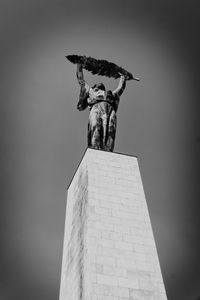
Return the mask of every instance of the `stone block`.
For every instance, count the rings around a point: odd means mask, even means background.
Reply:
[[[160,300],[166,300],[167,298],[161,272],[146,201],[137,159],[136,157],[91,149],[87,149],[68,189],[64,240],[60,290],[60,300]]]

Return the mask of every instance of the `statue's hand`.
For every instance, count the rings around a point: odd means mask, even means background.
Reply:
[[[119,72],[120,77],[123,81],[128,80],[128,76],[124,74],[120,73]]]
[[[87,57],[86,56],[82,56],[81,59],[80,58],[77,62],[77,65],[80,66],[81,69],[83,69],[87,62]]]
[[[78,71],[82,71],[83,67],[81,63],[77,63],[77,69]]]

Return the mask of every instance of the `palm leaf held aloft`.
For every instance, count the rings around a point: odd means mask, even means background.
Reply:
[[[129,72],[113,63],[106,60],[95,59],[95,58],[77,55],[67,55],[66,58],[71,62],[75,64],[80,64],[88,71],[95,75],[95,74],[103,76],[111,77],[116,79],[120,77],[122,73],[126,78],[126,80],[135,80],[139,81],[140,79],[135,77]]]

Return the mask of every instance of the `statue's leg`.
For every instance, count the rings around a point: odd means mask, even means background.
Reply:
[[[111,113],[110,114],[108,122],[109,122],[108,125],[108,136],[106,145],[105,150],[107,151],[111,151],[111,153],[114,149],[115,137],[116,133],[117,119],[116,113],[113,108]]]
[[[103,132],[102,127],[101,111],[98,108],[98,106],[94,106],[90,112],[89,118],[88,133],[88,147],[95,149],[102,149]]]

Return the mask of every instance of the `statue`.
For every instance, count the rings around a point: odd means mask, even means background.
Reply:
[[[132,74],[112,63],[110,63],[104,60],[97,60],[90,57],[72,55],[67,57],[70,61],[77,64],[77,69],[76,73],[78,82],[80,86],[80,94],[77,108],[80,112],[88,107],[90,111],[88,127],[88,147],[95,149],[103,150],[112,152],[114,148],[117,120],[117,115],[116,115],[120,99],[121,96],[126,86],[126,81],[131,79],[140,80],[137,78],[132,76]],[[108,90],[107,91],[103,83],[98,83],[91,87],[84,81],[83,69],[84,68],[90,71],[94,74],[104,75],[109,77],[120,78],[118,86],[114,91]]]

